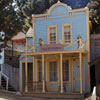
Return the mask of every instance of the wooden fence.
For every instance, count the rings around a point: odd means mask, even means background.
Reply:
[[[9,77],[9,82],[12,87],[16,90],[19,91],[19,68],[13,68],[11,65],[5,64],[3,66],[3,73]]]

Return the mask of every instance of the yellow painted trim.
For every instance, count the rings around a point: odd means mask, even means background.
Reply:
[[[25,57],[21,57],[21,58],[18,59],[20,60],[25,59]]]
[[[25,55],[25,92],[28,92],[28,83],[27,85],[28,79],[28,66],[27,59],[27,55]]]
[[[47,20],[55,20],[68,18],[73,18],[83,16],[87,16],[85,14],[81,14],[79,15],[75,15],[62,17],[54,18],[49,18],[49,16]],[[37,22],[41,22],[46,20],[42,19],[41,20],[37,20]]]
[[[78,66],[79,64],[79,57],[75,59],[75,61],[72,61],[73,63],[73,71],[72,69],[73,77],[72,81],[73,85],[73,89],[72,87],[73,91],[73,92],[77,92],[78,91],[79,93],[80,89],[80,75],[79,78],[76,78],[77,81],[78,79],[79,83],[79,88],[77,89],[75,88],[75,76],[74,78],[75,72],[75,62],[76,60],[77,62]],[[80,72],[79,71],[79,73],[80,73]]]
[[[28,53],[25,55],[30,56],[36,56],[44,54],[45,55],[49,55],[53,54],[51,55],[56,54],[60,54],[61,53],[66,54],[71,53],[69,54],[74,53],[80,53],[87,54],[87,51],[85,50],[72,50],[70,51],[56,51],[52,52],[54,51],[48,52],[37,52],[33,53],[35,52],[31,53]]]
[[[89,22],[89,10],[90,9],[86,8],[86,18],[87,30],[87,47],[88,55],[87,53],[88,57],[88,62],[90,62],[90,35]],[[91,91],[90,86],[91,82],[90,84],[90,67],[88,63],[88,80],[89,92]]]
[[[85,73],[84,75],[85,71],[85,58],[84,56],[82,60],[83,70],[83,92],[85,92]]]
[[[82,79],[83,81],[82,76],[82,53],[79,53],[79,60],[80,72],[80,93],[83,93],[83,84]]]
[[[32,23],[33,27],[33,50],[35,53],[35,28],[34,30],[35,22],[35,18],[32,18],[33,22],[32,20],[33,24]]]
[[[21,61],[20,63],[21,67],[20,65],[21,70],[20,68],[20,76],[21,74],[20,79],[21,82],[20,83],[21,88],[20,86],[21,91],[24,91],[22,90],[23,88],[23,71],[22,64],[26,62],[25,61]],[[34,63],[31,61],[27,61],[27,65],[29,63]],[[27,66],[28,68],[28,65]]]
[[[34,59],[36,57],[33,57],[33,82],[34,80],[34,75],[35,77],[34,69],[35,65],[34,67],[35,62]],[[33,88],[34,90],[34,85]]]
[[[47,64],[46,69],[47,67],[47,77],[46,75],[47,79],[47,83],[46,81],[47,85],[47,90],[52,91],[52,90],[57,91],[58,88],[55,88],[51,89],[50,86],[50,84],[57,84],[57,85],[59,88],[59,79],[60,81],[59,76],[59,59],[57,58],[53,58],[55,59],[46,59]],[[50,74],[49,70],[50,72],[49,67],[50,69],[49,64],[50,61],[56,61],[57,63],[57,78],[58,78],[57,82],[52,82],[54,81],[50,82]]]
[[[45,72],[45,63],[44,65],[45,61],[44,59],[45,59],[44,55],[42,55],[42,92],[45,93],[45,78],[44,80],[45,76],[44,77],[45,73],[44,75]]]
[[[72,45],[72,24],[62,24],[62,39],[64,45]],[[64,27],[69,27],[70,26],[71,38],[71,43],[64,43],[65,42],[64,37]]]
[[[69,58],[63,58],[62,61],[64,60],[68,60],[69,66],[68,65],[69,69],[69,81],[63,81],[63,83],[70,87],[68,91],[66,92],[70,92],[71,90],[71,78],[72,80],[71,75],[71,61],[72,61],[71,57],[67,57]]]
[[[65,81],[68,83],[72,82],[71,81],[71,58],[69,57],[67,58],[62,58],[62,62],[64,60],[68,60],[69,66],[68,65],[69,69],[69,81]]]
[[[56,25],[48,26],[48,44],[50,44],[50,29],[52,28],[56,28],[56,44],[57,42],[57,23]]]
[[[22,93],[23,89],[23,81],[22,83],[23,77],[22,78],[23,74],[22,76],[23,73],[22,66],[23,62],[21,62],[20,65],[21,65],[20,68],[20,90]]]
[[[60,53],[60,69],[61,73],[60,71],[61,75],[61,93],[63,93],[64,92],[63,87],[64,83],[63,85],[63,65],[62,60],[63,62],[62,57],[62,53]]]

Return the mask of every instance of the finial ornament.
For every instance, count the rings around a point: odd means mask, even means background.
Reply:
[[[60,0],[58,0],[58,3],[60,3]]]

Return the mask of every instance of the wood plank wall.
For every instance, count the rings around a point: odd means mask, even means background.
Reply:
[[[100,34],[92,34],[90,37],[90,51],[91,57],[91,61],[95,59],[100,56]]]
[[[19,89],[19,68],[13,68],[11,65],[5,64],[3,66],[3,73],[7,75],[9,78],[9,82],[12,87],[16,90],[18,91]]]

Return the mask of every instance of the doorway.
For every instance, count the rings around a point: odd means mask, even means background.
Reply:
[[[48,64],[48,77],[49,75],[48,79],[49,77],[48,87],[48,91],[58,91],[58,64],[57,60],[51,60],[53,61],[49,61]]]
[[[79,59],[75,59],[77,60],[73,61],[73,92],[79,92],[80,90],[80,70],[79,63]]]

